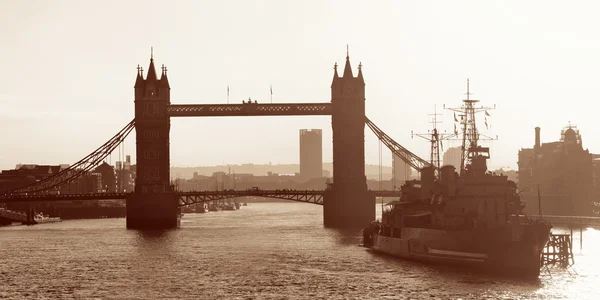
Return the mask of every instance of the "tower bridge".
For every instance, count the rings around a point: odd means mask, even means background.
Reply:
[[[169,82],[166,69],[164,67],[158,78],[152,56],[145,80],[141,70],[138,70],[135,85],[135,119],[137,174],[135,190],[135,196],[127,198],[127,227],[134,228],[161,227],[177,227],[177,198],[169,196],[170,188],[169,142],[170,138],[170,117],[245,116],[276,116],[331,115],[333,135],[333,185],[323,193],[324,225],[330,227],[362,226],[375,219],[375,196],[367,190],[366,178],[364,170],[365,84],[360,64],[357,77],[353,76],[349,57],[347,54],[343,75],[339,77],[336,63],[331,88],[331,103],[261,104],[249,102],[240,104],[198,105],[179,105],[171,103]]]
[[[127,227],[136,229],[157,228],[170,228],[178,226],[179,206],[226,198],[245,196],[261,196],[315,203],[323,205],[323,218],[325,227],[360,227],[375,219],[375,196],[399,196],[399,191],[368,191],[365,172],[364,135],[365,123],[369,126],[381,141],[394,153],[414,168],[419,169],[427,163],[394,141],[365,117],[365,83],[360,63],[355,77],[347,54],[342,77],[338,73],[336,62],[332,81],[330,102],[286,103],[272,103],[266,104],[248,101],[241,104],[172,104],[167,69],[163,66],[159,77],[155,68],[154,59],[151,55],[148,71],[144,79],[143,70],[138,67],[134,88],[135,118],[114,137],[90,154],[65,170],[33,184],[7,191],[2,191],[0,202],[126,199]],[[333,139],[333,182],[324,191],[264,191],[176,192],[170,182],[170,118],[175,117],[223,117],[246,116],[312,116],[316,115],[331,116]],[[101,162],[122,142],[131,130],[135,128],[137,173],[134,193],[70,195],[51,195],[44,192],[73,180]]]

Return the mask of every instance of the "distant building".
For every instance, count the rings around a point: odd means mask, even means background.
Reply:
[[[3,170],[0,174],[0,190],[7,190],[20,187],[34,183],[63,170],[60,166],[39,165],[31,164],[18,164],[15,169],[9,170]]]
[[[54,166],[46,165],[24,164],[19,164],[14,170],[3,170],[0,174],[0,190],[8,190],[25,186],[37,182],[62,171],[68,168],[68,165],[60,165]],[[65,193],[69,194],[74,193],[98,193],[101,189],[101,174],[95,173],[88,173],[71,181],[53,189],[47,192],[54,193]]]
[[[94,169],[94,173],[100,173],[102,180],[102,191],[107,192],[114,192],[118,191],[117,178],[116,172],[114,167],[105,162],[104,162]]]
[[[407,164],[401,158],[396,155],[392,155],[392,187],[396,186],[398,188],[404,184],[408,179],[409,181],[412,174],[412,168]]]
[[[135,187],[135,175],[132,170],[131,161],[130,155],[126,155],[126,162],[117,161],[115,164],[116,187],[116,191],[123,192],[133,192]]]
[[[322,140],[322,129],[300,129],[300,177],[306,180],[323,177],[323,171]]]
[[[444,166],[445,165],[450,165],[454,166],[456,170],[461,170],[461,156],[462,154],[461,147],[453,147],[448,149],[444,152],[442,160]]]
[[[230,182],[234,178],[230,178],[225,172],[221,171],[216,171],[218,172],[213,172],[211,178],[214,182],[214,187],[211,189],[219,190],[223,190],[230,189]]]
[[[98,193],[102,191],[102,175],[99,173],[87,173],[87,174],[63,185],[58,189],[62,192],[60,193],[71,194]]]
[[[538,187],[542,206],[542,214],[569,215],[593,215],[593,203],[595,191],[594,183],[595,179],[593,155],[588,150],[583,148],[581,135],[575,126],[569,125],[562,130],[560,141],[540,144],[540,127],[535,127],[535,143],[533,148],[519,150],[518,173],[518,185],[522,193],[522,198],[527,204],[527,210],[531,213],[537,213],[539,209],[538,200]]]
[[[593,163],[593,184],[595,189],[594,192],[596,195],[600,195],[600,155],[598,154],[592,154]]]

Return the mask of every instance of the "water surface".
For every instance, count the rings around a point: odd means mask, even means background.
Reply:
[[[252,203],[238,211],[211,212],[206,214],[185,214],[180,229],[148,232],[126,230],[125,219],[70,220],[59,223],[0,228],[0,298],[59,299],[70,298],[135,299],[600,299],[600,231],[589,229],[584,231],[584,249],[579,251],[579,235],[576,231],[574,244],[576,265],[572,274],[557,271],[531,282],[464,272],[446,267],[424,265],[375,254],[358,246],[360,239],[360,231],[324,229],[322,225],[322,206],[303,203]]]

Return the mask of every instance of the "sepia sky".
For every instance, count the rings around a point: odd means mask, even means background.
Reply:
[[[425,133],[430,129],[429,116],[436,106],[444,121],[438,128],[452,132],[452,114],[442,106],[460,106],[466,87],[466,78],[470,78],[472,97],[498,109],[490,111],[490,131],[480,121],[480,130],[500,140],[485,143],[492,148],[491,168],[507,167],[516,168],[518,149],[533,146],[535,125],[541,127],[542,143],[559,140],[561,128],[570,121],[581,129],[584,148],[600,154],[600,129],[597,125],[600,95],[600,20],[596,15],[600,7],[597,1],[288,1],[33,1],[1,0],[0,5],[0,150],[0,169],[14,168],[16,163],[74,163],[104,143],[133,118],[133,87],[138,63],[147,69],[152,45],[156,64],[168,66],[172,103],[226,103],[226,87],[230,85],[230,101],[236,104],[249,97],[259,102],[269,102],[269,85],[273,86],[273,102],[329,102],[334,63],[343,64],[348,43],[354,72],[361,61],[366,84],[366,115],[400,144],[428,159],[429,146],[426,140],[411,137],[411,130]],[[171,166],[188,166],[245,163],[298,163],[299,128],[323,128],[324,161],[332,161],[330,117],[242,117],[238,118],[171,118]],[[378,140],[366,129],[366,162],[378,164]],[[134,155],[135,139],[132,134],[125,143],[125,153]],[[391,153],[383,151],[383,164],[391,165]],[[446,142],[443,147],[456,146],[459,142]],[[114,153],[112,163],[120,158]]]

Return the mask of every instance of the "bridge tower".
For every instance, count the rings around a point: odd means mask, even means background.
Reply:
[[[160,80],[157,76],[152,55],[145,80],[143,76],[143,69],[139,67],[134,88],[135,92],[136,166],[136,174],[135,192],[126,202],[127,218],[127,228],[140,229],[171,228],[179,226],[179,214],[177,202],[177,198],[173,195],[170,183],[170,156],[169,149],[170,119],[167,113],[167,108],[170,103],[170,86],[168,81],[166,69],[163,65]]]
[[[333,150],[333,183],[324,196],[324,226],[329,227],[362,227],[375,219],[375,196],[368,191],[365,172],[364,137],[365,115],[365,85],[360,63],[358,69],[358,75],[354,78],[348,55],[347,54],[343,76],[339,78],[336,64],[334,68],[334,75],[331,87]]]

